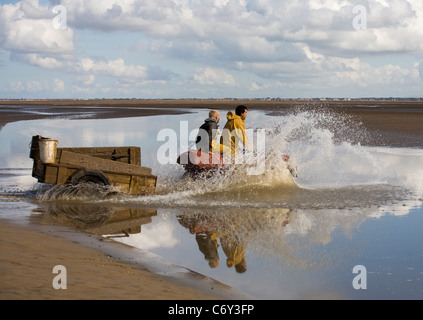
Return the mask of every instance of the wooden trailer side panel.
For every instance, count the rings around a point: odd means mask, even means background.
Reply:
[[[32,175],[34,178],[38,179],[39,182],[44,182],[45,174],[45,165],[43,164],[38,160],[34,160],[33,166]]]
[[[131,176],[118,174],[110,173],[106,175],[109,179],[112,185],[119,188],[121,192],[129,193],[131,192],[130,187]]]
[[[132,175],[151,175],[152,169],[150,168],[133,165],[128,164],[115,161],[112,161],[81,154],[66,151],[62,150],[59,161],[59,165],[71,166],[89,169],[94,170],[99,170],[105,173],[114,173]]]
[[[55,184],[62,185],[68,182],[69,177],[79,169],[68,168],[64,166],[60,166],[53,164],[44,164],[38,161],[37,163],[34,163],[33,172],[32,176],[38,179],[38,182],[49,184]]]
[[[144,176],[138,176],[134,175],[130,176],[126,175],[109,173],[107,175],[112,185],[118,187],[122,192],[126,192],[137,195],[142,195],[151,194],[154,192],[157,182],[157,177],[152,175]]]
[[[131,179],[130,188],[130,192],[133,194],[152,194],[155,190],[156,185],[157,181],[157,177],[153,176],[132,176]]]
[[[141,166],[141,147],[86,147],[84,148],[57,148],[57,152],[56,161],[59,162],[60,160],[62,151],[65,151],[85,155],[93,157],[125,163],[134,165]]]
[[[56,166],[45,165],[45,172],[44,181],[42,182],[49,184],[57,184],[58,171],[58,167]]]

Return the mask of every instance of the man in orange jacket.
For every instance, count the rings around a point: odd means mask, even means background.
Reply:
[[[221,139],[222,150],[224,154],[228,155],[229,153],[234,157],[238,152],[242,152],[246,149],[250,149],[250,144],[246,132],[245,123],[247,115],[248,109],[246,106],[240,105],[235,109],[235,114],[229,111],[227,115],[227,122],[222,132]]]

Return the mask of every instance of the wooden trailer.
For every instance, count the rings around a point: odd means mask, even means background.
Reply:
[[[62,185],[67,184],[93,183],[118,187],[121,191],[136,195],[144,195],[154,193],[157,182],[157,176],[152,175],[152,168],[141,167],[141,148],[137,147],[99,147],[77,148],[56,148],[55,151],[56,156],[54,161],[47,163],[43,162],[40,151],[43,140],[52,140],[39,136],[33,136],[31,144],[31,149],[30,158],[34,159],[32,176],[42,183]]]

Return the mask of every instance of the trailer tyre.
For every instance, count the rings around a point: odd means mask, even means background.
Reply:
[[[94,170],[81,169],[76,172],[72,175],[70,179],[70,183],[74,185],[85,183],[92,183],[100,185],[108,186],[111,184],[109,179],[108,178],[102,171]]]

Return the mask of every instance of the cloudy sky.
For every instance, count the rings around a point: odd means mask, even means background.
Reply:
[[[220,98],[281,97],[285,98],[312,97],[423,97],[423,0],[301,0],[297,1],[269,0],[35,0],[10,1],[0,1],[0,98]]]

